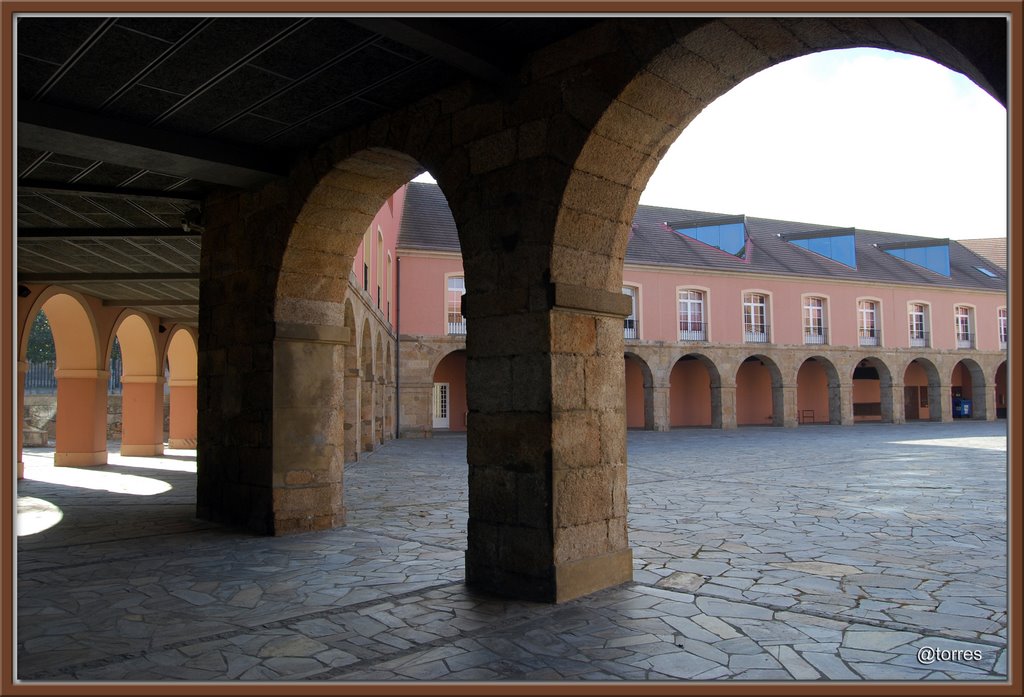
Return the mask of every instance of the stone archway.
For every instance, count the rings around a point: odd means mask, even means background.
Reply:
[[[432,371],[433,388],[431,413],[432,417],[432,427],[435,430],[466,431],[468,427],[467,418],[468,412],[467,399],[466,350],[458,349],[447,353],[437,361]]]
[[[877,357],[868,357],[859,361],[852,371],[852,405],[854,422],[871,421],[890,423],[894,421],[893,383],[891,372],[884,361]]]
[[[736,425],[763,425],[779,426],[783,425],[784,411],[781,370],[771,358],[761,354],[749,356],[743,360],[736,372]]]
[[[122,388],[122,416],[121,455],[146,456],[161,455],[163,451],[163,391],[164,375],[158,354],[152,321],[133,311],[125,311],[115,324],[107,350],[109,357],[115,334],[121,347],[123,370],[121,378]]]
[[[830,360],[822,356],[811,356],[801,363],[797,373],[797,423],[802,424],[838,424],[842,423],[840,382],[838,370]]]
[[[28,345],[28,330],[39,311],[44,311],[49,321],[56,351],[57,416],[54,462],[56,466],[83,466],[104,465],[107,461],[106,434],[107,381],[109,376],[102,361],[97,325],[92,309],[79,293],[51,286],[39,294],[29,312],[20,336],[19,359],[24,363]],[[23,409],[22,396],[19,400],[19,435],[22,427]],[[23,395],[23,383],[19,393]]]
[[[198,362],[197,344],[195,332],[189,328],[179,327],[173,331],[167,347],[167,361],[169,368],[169,393],[170,405],[168,447],[172,449],[181,448],[196,448],[198,433],[197,416],[197,394]]]
[[[650,368],[644,359],[632,352],[627,351],[624,355],[624,372],[627,428],[637,428],[645,430],[654,430],[654,389],[653,376]]]
[[[927,358],[917,357],[908,363],[903,374],[903,389],[904,417],[905,421],[925,420],[934,421],[942,421],[944,413],[948,408],[942,395],[940,375],[934,363]]]
[[[670,412],[669,419],[671,427],[702,426],[722,428],[721,376],[713,361],[702,354],[689,353],[674,361],[669,376],[669,392]]]
[[[994,396],[995,418],[1003,419],[1007,418],[1008,391],[1007,390],[1007,361],[1002,361],[996,369],[993,381],[994,389]]]
[[[956,363],[952,369],[950,381],[950,393],[946,398],[951,401],[952,414],[954,419],[964,418],[969,419],[986,420],[987,414],[986,393],[988,389],[984,372],[981,366],[971,358],[964,358]],[[959,401],[960,410],[956,409]]]

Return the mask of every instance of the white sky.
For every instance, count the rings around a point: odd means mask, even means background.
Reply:
[[[954,239],[1005,236],[1007,228],[1007,124],[1005,108],[967,78],[926,59],[877,49],[852,49],[814,54],[782,63],[750,77],[707,107],[684,131],[663,159],[640,199],[642,203],[678,208]]]
[[[925,59],[876,49],[854,49],[819,53],[785,62],[752,76],[711,104],[688,126],[663,159],[640,199],[642,203],[708,211],[956,239],[1005,236],[1007,227],[1007,164],[1006,109],[965,77]]]

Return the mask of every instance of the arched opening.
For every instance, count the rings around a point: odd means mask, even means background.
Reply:
[[[56,386],[55,443],[54,464],[58,466],[89,466],[107,464],[106,436],[107,372],[101,366],[99,342],[95,319],[87,302],[79,294],[51,287],[39,295],[29,313],[25,327],[32,327],[38,313],[45,313],[53,339]],[[28,350],[29,331],[22,331],[18,357],[25,362]]]
[[[1007,386],[1007,374],[1006,361],[1002,361],[997,368],[995,373],[994,382],[996,418],[1003,419],[1007,418],[1007,403],[1008,399]]]
[[[943,405],[940,395],[940,379],[938,371],[934,364],[929,360],[924,358],[916,358],[909,363],[904,372],[904,417],[906,421],[941,421]]]
[[[686,354],[678,359],[673,365],[669,377],[669,419],[671,427],[721,427],[720,376],[717,369],[709,358],[696,354]]]
[[[884,361],[875,357],[870,357],[861,360],[854,369],[852,375],[853,388],[852,395],[853,416],[854,422],[880,422],[891,423],[893,419],[892,383],[891,374]]]
[[[760,425],[781,426],[783,413],[782,400],[782,383],[781,374],[776,364],[769,358],[762,355],[753,355],[746,358],[737,370],[736,379],[736,409],[737,425],[746,426]]]
[[[838,373],[831,361],[821,356],[809,357],[802,363],[797,374],[797,419],[799,424],[841,424],[841,408]]]
[[[198,429],[197,415],[198,355],[195,331],[181,326],[173,331],[167,347],[167,361],[169,369],[169,399],[170,407],[168,433],[168,447],[172,449],[191,449],[197,447]]]
[[[953,368],[950,382],[951,390],[950,394],[953,419],[986,419],[986,383],[983,370],[978,363],[971,359],[962,359]]]
[[[344,318],[344,325],[348,332],[348,341],[344,348],[343,377],[343,443],[344,459],[345,463],[358,461],[359,452],[359,436],[361,420],[359,405],[359,390],[360,374],[359,353],[357,339],[357,327],[352,302],[349,298],[345,303]]]
[[[466,366],[466,350],[456,350],[445,355],[438,363],[433,373],[432,404],[432,430],[437,431],[466,431],[468,410],[467,405]]]
[[[163,454],[163,389],[164,375],[158,355],[153,328],[148,320],[137,313],[128,311],[122,315],[115,327],[116,343],[120,345],[122,372],[120,377],[122,406],[121,439],[121,454],[132,456],[150,456]],[[112,336],[110,351],[112,355],[115,341]]]
[[[369,320],[364,320],[359,350],[361,358],[360,371],[360,416],[361,420],[360,435],[360,449],[365,452],[373,451],[374,447],[374,412],[375,382],[372,338]]]
[[[650,368],[644,360],[634,353],[626,352],[624,356],[626,421],[627,428],[650,430],[654,429],[653,379]]]

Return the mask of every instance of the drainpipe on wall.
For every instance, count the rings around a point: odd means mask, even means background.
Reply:
[[[395,384],[396,394],[394,402],[395,406],[395,439],[400,438],[400,328],[400,284],[401,274],[400,269],[401,257],[396,254],[395,281],[396,286],[395,293],[396,297],[395,308],[395,328],[396,340],[395,363]]]

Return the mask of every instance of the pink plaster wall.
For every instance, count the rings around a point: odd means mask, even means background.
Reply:
[[[357,285],[362,289],[364,257],[369,259],[369,292],[374,304],[377,304],[377,286],[381,285],[380,309],[387,317],[389,323],[394,324],[397,274],[397,259],[396,248],[407,186],[405,184],[393,193],[376,214],[370,226],[370,250],[365,250],[362,242],[354,257],[352,269],[357,280]],[[391,284],[391,307],[389,313],[387,287],[387,256],[389,252],[392,259]],[[379,278],[378,255],[384,259],[383,268],[383,277]],[[383,237],[383,249],[378,249],[378,228]]]
[[[466,399],[466,353],[460,350],[447,355],[439,364],[435,371],[433,379],[435,383],[449,383],[449,429],[453,431],[465,431],[467,406]]]
[[[401,334],[436,336],[447,335],[446,312],[447,275],[463,275],[462,261],[460,255],[450,255],[435,257],[403,253],[401,260],[402,279],[401,286],[401,311],[399,330]]]
[[[772,342],[780,344],[802,344],[802,297],[807,293],[827,298],[826,323],[829,330],[829,343],[833,345],[857,345],[857,298],[873,298],[881,302],[882,345],[886,347],[909,347],[908,305],[911,301],[930,303],[930,333],[934,348],[955,348],[954,304],[975,305],[975,331],[978,350],[998,350],[997,309],[1007,303],[1005,294],[962,290],[859,283],[845,283],[813,278],[806,279],[723,274],[687,269],[662,270],[626,265],[622,284],[637,287],[640,312],[639,337],[644,340],[678,341],[677,289],[681,287],[703,289],[705,293],[705,313],[709,326],[710,341],[720,343],[742,343],[742,295],[744,291],[762,291],[770,296],[768,321],[771,327]]]
[[[736,412],[738,425],[772,425],[773,407],[771,385],[771,375],[768,368],[755,361],[742,363],[737,373],[736,380]]]
[[[674,365],[670,374],[670,427],[691,426],[711,426],[711,400],[710,377],[706,368],[699,360],[680,361]]]

